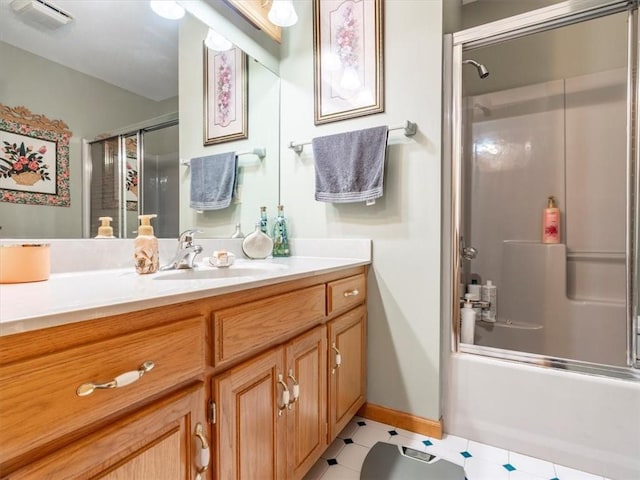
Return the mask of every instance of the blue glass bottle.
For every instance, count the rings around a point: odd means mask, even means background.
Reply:
[[[277,210],[278,212],[274,222],[272,240],[273,238],[273,257],[286,257],[290,256],[287,226],[287,222],[284,216],[282,205],[278,205]]]

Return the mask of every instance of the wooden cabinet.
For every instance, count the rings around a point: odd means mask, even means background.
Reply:
[[[285,350],[287,374],[287,382],[291,398],[287,413],[287,479],[301,479],[325,450],[327,446],[327,381],[326,370],[327,346],[326,327],[322,325],[288,343]]]
[[[193,479],[195,474],[193,429],[198,422],[207,430],[203,374],[205,363],[205,317],[196,315],[114,336],[113,331],[121,327],[124,316],[97,322],[92,330],[79,335],[73,325],[54,330],[57,334],[48,345],[23,343],[19,360],[1,362],[0,372],[0,478],[29,479],[88,478],[99,476],[112,479],[123,478]],[[21,337],[2,337],[2,346],[12,349],[21,342]],[[43,348],[47,352],[34,355]]]
[[[302,478],[327,446],[326,421],[326,335],[324,326],[319,326],[284,345],[243,363],[214,379],[213,387],[216,409],[215,442],[217,446],[217,479],[266,479],[277,480]]]
[[[73,443],[66,445],[55,452],[7,475],[2,475],[3,479],[37,480],[71,478],[98,478],[110,480],[150,479],[159,480],[193,480],[199,472],[198,457],[203,444],[194,438],[197,425],[205,426],[204,384],[200,382],[181,390],[139,410],[132,414],[113,422]]]
[[[243,358],[242,363],[212,376],[212,387],[216,416],[214,430],[217,479],[249,480],[255,478],[277,480],[301,480],[331,442],[366,401],[366,280],[364,272],[329,281],[324,285],[310,287],[268,299],[234,306],[213,314],[213,362],[216,369],[227,362]],[[297,332],[306,327],[306,331],[274,347],[273,341],[289,332]],[[268,352],[246,359],[245,353],[254,351],[269,344]]]
[[[366,390],[366,310],[365,306],[360,306],[328,322],[329,356],[329,429],[330,439],[334,439],[337,435],[347,424],[365,402]]]
[[[366,284],[364,267],[354,267],[253,289],[0,337],[0,479],[47,479],[70,478],[136,479],[301,480],[330,443],[365,401]],[[202,456],[206,450],[211,455],[211,463]]]

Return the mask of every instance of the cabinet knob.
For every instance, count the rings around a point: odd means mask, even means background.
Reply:
[[[360,293],[358,289],[354,289],[350,291],[346,291],[343,293],[344,297],[355,296],[359,295],[359,293]]]
[[[202,424],[198,422],[196,425],[194,434],[196,438],[200,441],[200,448],[197,454],[196,469],[197,474],[196,475],[195,480],[199,480],[202,479],[202,474],[209,468],[210,458],[210,449],[209,444],[205,435],[204,434],[204,430]]]
[[[146,373],[150,371],[155,367],[154,362],[150,361],[147,361],[139,366],[137,370],[123,373],[112,380],[102,383],[96,383],[90,382],[82,384],[77,388],[76,393],[79,396],[87,396],[92,394],[97,389],[110,389],[123,387],[131,384],[137,381]]]

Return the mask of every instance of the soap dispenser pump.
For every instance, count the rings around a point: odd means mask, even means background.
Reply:
[[[101,224],[98,228],[96,239],[115,238],[113,234],[113,229],[111,225],[113,218],[106,216],[104,217],[98,217]]]
[[[157,272],[159,268],[159,258],[158,241],[154,234],[153,228],[149,220],[158,216],[155,214],[148,214],[144,215],[139,215],[140,224],[138,228],[138,235],[134,241],[134,261],[137,274],[145,274]]]

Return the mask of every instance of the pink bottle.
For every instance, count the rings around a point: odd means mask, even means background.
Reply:
[[[554,197],[550,196],[548,199],[548,206],[543,210],[542,227],[542,243],[547,244],[555,244],[560,243],[560,212],[556,205]]]

